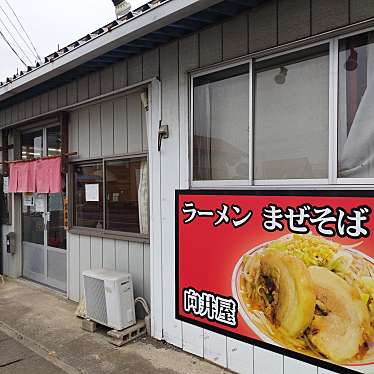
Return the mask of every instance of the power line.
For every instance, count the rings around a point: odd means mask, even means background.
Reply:
[[[36,56],[39,61],[41,61],[41,58],[36,49],[32,41],[22,24],[16,13],[8,1],[9,0],[5,0],[5,1],[7,5],[11,10],[15,17],[21,27],[27,38],[31,44],[31,45],[35,52]]]
[[[17,33],[33,56],[34,57],[37,59],[39,58],[35,53],[27,42],[19,31],[18,29],[13,22],[4,9],[0,3],[0,8],[3,13],[6,17],[11,25],[12,25],[14,29]],[[9,34],[11,35],[11,32],[6,28]],[[13,36],[12,35],[13,40],[15,40]],[[6,27],[3,22],[4,27]],[[21,49],[20,46],[19,48]]]
[[[30,64],[31,65],[33,64],[31,60],[25,52],[24,50],[17,41],[1,18],[0,17],[0,22],[8,33],[14,42],[15,44],[23,54],[26,58]]]
[[[0,29],[0,35],[8,45],[14,53],[25,66],[26,68],[27,66],[27,65],[24,61],[19,55],[17,52],[9,42],[5,36]]]

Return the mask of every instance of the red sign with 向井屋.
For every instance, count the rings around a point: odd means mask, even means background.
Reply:
[[[374,193],[368,191],[176,191],[176,318],[231,337],[323,367],[340,372],[374,373]]]

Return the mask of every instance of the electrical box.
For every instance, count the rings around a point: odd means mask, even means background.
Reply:
[[[6,247],[7,253],[14,255],[16,252],[16,234],[15,232],[11,232],[7,234],[6,239]]]

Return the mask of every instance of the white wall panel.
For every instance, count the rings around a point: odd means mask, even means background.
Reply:
[[[261,348],[254,346],[254,374],[287,374],[289,373],[284,373],[283,368],[283,356],[279,354]]]
[[[79,235],[68,234],[69,243],[68,252],[68,297],[72,300],[78,302],[80,297],[80,250]]]
[[[116,240],[115,243],[116,263],[116,270],[121,271],[127,273],[129,272],[129,243],[128,241],[124,241]]]
[[[230,338],[227,338],[227,367],[231,370],[238,373],[243,374],[253,374],[253,361],[254,349],[252,345]]]
[[[142,138],[142,117],[141,115],[142,105],[139,93],[135,93],[127,96],[127,113],[128,135],[128,152],[136,152],[143,149]]]
[[[105,238],[103,240],[103,267],[105,268],[114,270],[116,267],[115,243],[114,239],[109,239]]]
[[[101,133],[102,151],[102,155],[105,156],[109,155],[113,155],[113,145],[114,141],[113,136],[113,101],[106,101],[101,104]]]
[[[80,295],[82,296],[84,292],[83,291],[83,282],[82,275],[83,271],[90,270],[91,268],[91,242],[90,237],[80,235],[79,238],[79,258],[80,290]]]
[[[162,263],[163,285],[163,320],[164,336],[167,341],[179,347],[182,347],[182,329],[181,322],[175,319],[175,247],[174,196],[175,190],[179,188],[179,156],[180,152],[179,141],[179,113],[178,109],[179,105],[178,68],[178,42],[175,42],[160,49],[160,71],[163,97],[162,102],[162,121],[169,126],[170,137],[162,142],[161,157],[161,191],[162,237],[165,238],[162,243]]]
[[[284,373],[287,374],[297,374],[301,373],[306,374],[317,374],[317,367],[314,366],[300,361],[298,360],[287,357],[284,357]]]
[[[227,356],[226,352],[227,338],[223,335],[212,332],[208,330],[204,330],[204,358],[215,363],[215,364],[226,367],[227,365]]]
[[[126,105],[127,97],[121,97],[114,100],[113,105],[113,122],[114,150],[114,154],[120,154],[127,153],[128,148],[127,123],[127,103]]]
[[[335,374],[335,372],[331,371],[326,369],[318,368],[318,374]],[[289,373],[284,373],[287,374]]]
[[[101,108],[99,104],[89,107],[89,141],[90,145],[89,147],[90,153],[90,157],[96,157],[101,156],[102,152],[101,121]]]
[[[147,301],[150,307],[151,294],[150,275],[150,246],[148,243],[144,243],[143,248],[144,257],[143,264],[143,291],[144,297]]]
[[[79,113],[77,112],[73,112],[70,114],[69,125],[69,151],[72,152],[79,152]]]
[[[89,115],[89,111],[86,107],[85,109],[81,109],[79,112],[79,129],[78,140],[79,156],[83,158],[88,158],[90,154],[90,129],[89,122],[90,118]]]
[[[189,76],[186,72],[199,66],[199,42],[198,35],[195,34],[187,38],[180,40],[179,45],[179,115],[180,131],[179,135],[180,149],[180,188],[188,188],[189,184],[189,96],[188,92],[189,82]],[[203,339],[204,333],[203,329],[183,322],[182,324],[183,332],[183,348],[189,352],[198,355],[203,356],[204,348],[204,341]]]
[[[90,263],[91,261],[91,268],[94,269],[98,269],[103,267],[103,239],[98,237],[91,237],[91,249],[90,253],[91,257]]]
[[[132,275],[134,290],[134,295],[135,297],[143,295],[144,287],[143,281],[144,277],[144,260],[143,243],[129,242],[129,271]]]

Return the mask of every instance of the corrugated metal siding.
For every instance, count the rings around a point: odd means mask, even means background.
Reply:
[[[144,120],[145,116],[139,92],[102,102],[71,112],[69,127],[69,151],[78,152],[78,158],[89,158],[110,156],[124,154],[130,152],[146,152],[148,147],[146,125]],[[150,254],[148,244],[79,235],[69,234],[69,248],[68,253],[69,269],[68,294],[71,299],[77,301],[82,296],[83,288],[81,275],[84,270],[102,267],[130,272],[133,276],[135,296],[143,296],[150,303],[149,258]],[[127,77],[132,76],[135,83],[142,79],[142,70],[139,75],[139,67],[127,68],[127,64],[122,63],[117,66],[108,68],[80,79],[75,86],[70,85],[70,93],[79,100],[83,100],[101,93],[106,93],[128,84]],[[77,92],[71,92],[74,86]]]
[[[68,260],[69,264],[69,276],[68,293],[71,300],[78,301],[83,294],[83,281],[81,276],[82,272],[86,270],[104,267],[110,269],[122,271],[131,273],[133,277],[135,297],[142,296],[150,303],[149,262],[149,244],[137,243],[134,242],[92,237],[82,235],[68,234],[69,252]]]
[[[228,59],[252,52],[272,47],[320,33],[336,28],[374,17],[374,3],[370,0],[271,0],[263,3],[250,12],[234,18],[222,24],[215,25],[199,33],[200,49],[208,51],[202,56],[199,66],[205,66],[217,61],[217,57]],[[0,127],[40,114],[102,94],[159,74],[157,70],[159,49],[154,49],[141,56],[135,56],[126,61],[108,67],[98,72],[94,72],[84,77],[22,103],[16,104],[13,108],[5,109],[5,117],[0,115]]]

